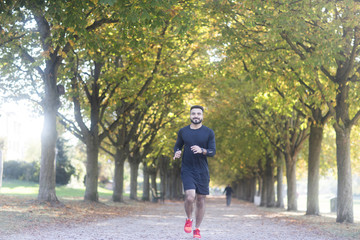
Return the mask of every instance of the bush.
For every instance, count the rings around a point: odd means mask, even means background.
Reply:
[[[3,177],[6,179],[22,180],[26,181],[39,182],[40,168],[40,163],[36,161],[28,163],[29,162],[11,161],[5,161],[3,167]],[[60,185],[65,185],[69,183],[71,177],[75,172],[75,168],[71,164],[66,154],[65,140],[59,138],[57,142],[56,170],[56,183]]]
[[[56,171],[56,184],[63,185],[65,185],[69,183],[71,177],[75,172],[75,170],[73,166],[69,164],[70,165],[63,166],[59,164],[57,164]]]
[[[26,162],[15,161],[11,160],[13,161],[5,161],[4,164],[3,171],[3,175],[5,179],[11,179],[29,181],[35,182],[39,182],[40,167],[39,163],[35,161],[30,163]]]
[[[75,173],[75,169],[71,164],[71,163],[68,158],[67,153],[67,149],[66,142],[67,141],[62,138],[58,138],[56,145],[57,150],[56,161],[56,184],[63,185],[64,185],[68,184],[70,180],[72,175]]]

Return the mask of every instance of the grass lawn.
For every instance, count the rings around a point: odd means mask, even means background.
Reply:
[[[39,184],[32,182],[28,182],[17,180],[4,180],[2,188],[0,190],[0,195],[16,196],[37,197],[39,188]],[[80,198],[84,197],[85,191],[85,187],[72,188],[65,186],[56,186],[56,193],[57,197],[64,198]],[[110,199],[112,195],[112,191],[101,187],[98,187],[99,198],[103,198]]]
[[[39,189],[39,184],[34,182],[29,182],[17,180],[3,180],[2,184],[2,188],[0,188],[0,195],[26,197],[37,198]],[[56,186],[56,196],[60,199],[82,199],[85,194],[85,186],[80,187]],[[113,191],[102,187],[98,185],[98,192],[100,200],[111,200]],[[137,194],[140,200],[142,196],[142,189],[138,189]],[[123,193],[123,197],[129,197],[129,193]]]

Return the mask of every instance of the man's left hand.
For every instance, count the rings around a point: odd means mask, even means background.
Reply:
[[[191,149],[194,154],[202,154],[203,153],[202,148],[196,145],[191,146]]]

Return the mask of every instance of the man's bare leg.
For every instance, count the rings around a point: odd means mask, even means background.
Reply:
[[[205,212],[205,201],[206,195],[196,194],[196,209],[195,213],[196,219],[196,223],[195,228],[199,228],[203,219]]]
[[[191,219],[193,210],[193,207],[196,195],[195,193],[195,189],[185,190],[185,199],[184,206],[186,214],[188,219]]]

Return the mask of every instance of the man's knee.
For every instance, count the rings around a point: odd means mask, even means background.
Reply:
[[[195,200],[195,196],[189,195],[188,195],[185,197],[185,201],[190,202],[194,202]]]
[[[196,197],[195,191],[188,190],[187,192],[186,190],[185,197],[185,201],[189,202],[193,202],[195,201],[195,197]]]

